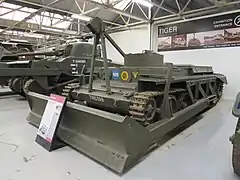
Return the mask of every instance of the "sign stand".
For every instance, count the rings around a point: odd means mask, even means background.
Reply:
[[[42,117],[35,141],[36,142],[44,148],[49,151],[52,151],[60,148],[66,145],[63,143],[56,135],[61,118],[62,112],[64,107],[66,103],[66,98],[62,96],[51,94]]]

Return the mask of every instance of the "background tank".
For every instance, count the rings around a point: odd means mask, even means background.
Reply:
[[[89,61],[92,55],[92,44],[85,42],[81,42],[70,44],[62,48],[49,52],[22,53],[16,55],[17,57],[22,56],[43,56],[44,58],[39,60],[15,61],[8,62],[4,63],[0,66],[0,81],[3,83],[9,80],[9,86],[14,92],[18,92],[19,94],[24,95],[24,87],[27,81],[28,82],[26,86],[31,86],[35,91],[47,94],[51,92],[59,93],[64,82],[70,82],[77,79],[86,69],[89,65],[88,61]],[[98,60],[98,64],[97,65],[101,64],[102,60]]]

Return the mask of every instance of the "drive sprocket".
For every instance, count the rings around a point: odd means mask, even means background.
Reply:
[[[157,111],[157,104],[155,99],[158,95],[159,96],[163,95],[163,92],[153,92],[150,91],[146,92],[138,92],[133,95],[130,100],[129,113],[132,116],[130,117],[140,122],[145,125],[146,125],[154,121],[155,116]]]
[[[26,94],[31,91],[32,92],[40,93],[41,94],[45,94],[45,91],[44,90],[38,82],[34,79],[29,79],[29,81],[28,79],[24,85],[23,90],[25,94]]]
[[[71,92],[75,89],[79,88],[80,86],[80,84],[78,83],[71,83],[65,86],[64,87],[62,91],[61,95],[66,97],[68,99],[66,100],[73,101],[72,97],[71,99]]]

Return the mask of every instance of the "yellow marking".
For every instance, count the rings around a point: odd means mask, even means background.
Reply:
[[[132,72],[133,75],[135,79],[136,79],[139,73],[140,72]]]
[[[128,72],[126,71],[122,71],[121,74],[121,79],[125,81],[128,80],[129,76]]]

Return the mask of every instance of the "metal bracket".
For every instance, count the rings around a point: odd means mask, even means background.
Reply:
[[[170,87],[172,78],[173,66],[173,64],[169,63],[167,63],[168,69],[167,75],[166,78],[164,91],[163,102],[161,108],[161,113],[164,119],[165,118],[170,118],[172,115],[171,108],[170,110],[169,95]]]

